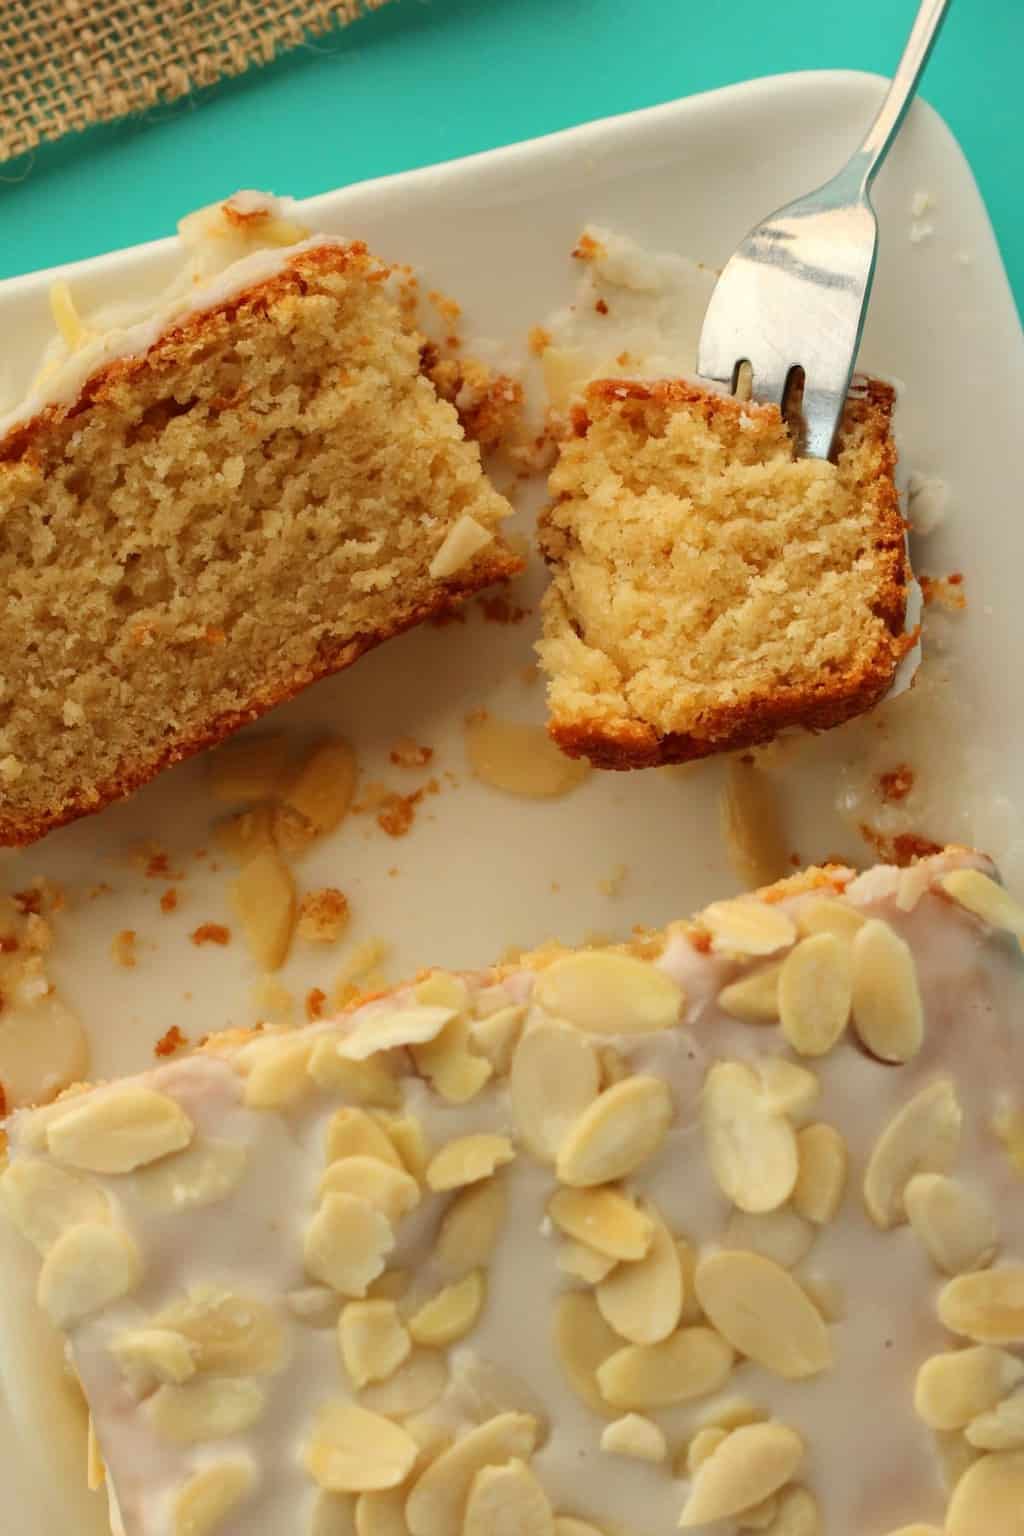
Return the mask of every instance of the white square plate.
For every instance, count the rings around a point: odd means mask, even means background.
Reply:
[[[907,756],[928,785],[929,836],[978,841],[1016,867],[1024,846],[1011,798],[1024,763],[1024,719],[1017,706],[1024,529],[1015,489],[1024,361],[1018,323],[987,217],[962,153],[934,112],[916,105],[877,188],[883,247],[861,364],[906,384],[899,420],[903,457],[914,468],[949,481],[953,518],[927,542],[924,570],[964,572],[969,610],[947,626],[950,681],[932,691],[922,735],[904,741],[898,716],[816,740],[783,765],[790,845],[806,861],[844,853],[864,863],[868,855],[851,822],[852,765],[894,766]],[[369,817],[352,817],[302,862],[301,886],[342,885],[356,914],[351,938],[387,935],[396,978],[425,963],[484,964],[507,946],[662,923],[737,885],[717,829],[722,765],[627,775],[595,774],[572,796],[551,802],[512,800],[474,781],[465,769],[461,724],[471,708],[540,721],[542,690],[523,685],[537,616],[515,627],[486,624],[475,610],[467,625],[424,630],[392,643],[278,711],[278,722],[300,733],[335,730],[356,742],[363,774],[406,793],[424,780],[390,764],[387,750],[401,734],[431,745],[441,793],[425,800],[410,836],[393,843]],[[882,93],[876,77],[824,72],[761,80],[441,167],[324,194],[302,207],[312,228],[364,238],[382,255],[418,264],[428,285],[457,295],[466,312],[465,340],[487,336],[521,357],[526,331],[572,297],[576,276],[568,255],[584,222],[608,225],[650,246],[718,265],[757,217],[829,176],[858,140]],[[254,975],[241,944],[195,949],[187,936],[200,921],[224,919],[226,872],[194,860],[216,810],[202,786],[202,761],[177,768],[128,802],[0,860],[0,875],[14,888],[43,873],[80,892],[103,880],[113,889],[59,918],[54,976],[91,1031],[95,1076],[146,1066],[157,1038],[174,1023],[191,1036],[254,1018],[248,994]],[[25,1258],[3,1241],[0,1305],[0,1480],[21,1536],[105,1533],[104,1498],[84,1495],[84,1418],[60,1380],[59,1355],[33,1318]],[[162,288],[179,258],[172,240],[64,268],[83,307]],[[0,331],[15,388],[24,382],[50,328],[47,297],[52,271],[0,284]],[[125,860],[129,846],[155,836],[188,871],[178,912],[162,916],[157,899],[166,882],[147,880]],[[329,987],[336,964],[298,947],[281,978],[300,996],[318,981]],[[119,971],[109,959],[113,934],[130,926],[140,935],[138,967]],[[918,190],[932,194],[932,236],[910,242],[911,204]],[[625,871],[618,895],[600,888],[619,865]],[[524,586],[532,605],[543,583],[535,569]],[[837,788],[848,800],[845,817],[836,812]]]

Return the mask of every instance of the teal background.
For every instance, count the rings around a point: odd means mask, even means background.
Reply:
[[[830,66],[890,72],[909,27],[917,0],[481,0],[394,0],[390,6],[257,70],[131,121],[102,126],[0,167],[0,276],[6,276],[165,235],[182,213],[242,186],[305,195],[357,180],[433,163],[759,75]],[[1019,306],[1024,306],[1024,121],[1020,75],[1024,54],[1024,0],[955,0],[925,79],[924,94],[947,120],[967,154],[988,205]]]

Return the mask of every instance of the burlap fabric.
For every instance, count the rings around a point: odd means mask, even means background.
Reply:
[[[385,4],[388,0],[0,0],[0,161],[18,155],[47,140],[165,102],[273,59],[278,53]]]

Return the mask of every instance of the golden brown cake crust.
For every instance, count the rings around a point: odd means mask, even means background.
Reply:
[[[164,769],[217,743],[315,682],[345,668],[378,644],[458,605],[467,596],[493,583],[509,580],[523,569],[523,561],[498,537],[455,574],[434,581],[428,592],[397,599],[385,623],[349,634],[333,643],[321,639],[312,658],[285,678],[254,689],[234,708],[218,709],[144,759],[120,762],[112,772],[71,788],[45,806],[7,808],[0,797],[0,845],[24,845],[77,818],[94,813],[153,779]],[[27,471],[38,476],[46,467],[47,445],[64,424],[104,404],[114,407],[137,378],[172,373],[182,358],[193,358],[209,336],[212,342],[242,309],[248,317],[266,315],[275,306],[303,297],[323,277],[351,276],[363,283],[384,284],[393,270],[370,254],[362,241],[343,245],[334,243],[303,250],[275,275],[205,309],[197,310],[166,329],[144,353],[114,359],[89,376],[75,400],[48,404],[31,418],[16,424],[0,442],[0,476]],[[437,402],[446,413],[453,409],[446,403]],[[501,501],[488,486],[486,496]]]
[[[809,685],[779,686],[734,705],[722,704],[705,716],[700,733],[661,731],[642,718],[552,710],[548,725],[549,734],[567,755],[586,758],[600,768],[622,770],[680,763],[769,742],[782,730],[798,726],[814,731],[831,728],[875,706],[889,690],[898,664],[917,639],[904,631],[909,577],[904,524],[893,479],[896,457],[890,426],[896,392],[878,379],[861,380],[846,404],[840,443],[858,431],[871,467],[855,488],[872,505],[872,551],[878,573],[870,610],[883,624],[871,652],[856,664]],[[780,421],[776,407],[750,405],[681,380],[642,382],[611,379],[592,382],[573,418],[574,436],[584,439],[596,418],[629,408],[628,402],[652,403],[668,411],[698,407],[707,426],[722,420],[733,422],[744,413],[760,425]],[[552,534],[558,501],[540,515],[540,545],[548,564],[556,570],[564,559],[564,548]]]

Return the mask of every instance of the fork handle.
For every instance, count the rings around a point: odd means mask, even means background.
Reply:
[[[860,148],[848,163],[847,172],[856,178],[863,193],[868,191],[887,154],[908,110],[950,4],[950,0],[922,0],[905,48],[884,100]]]

